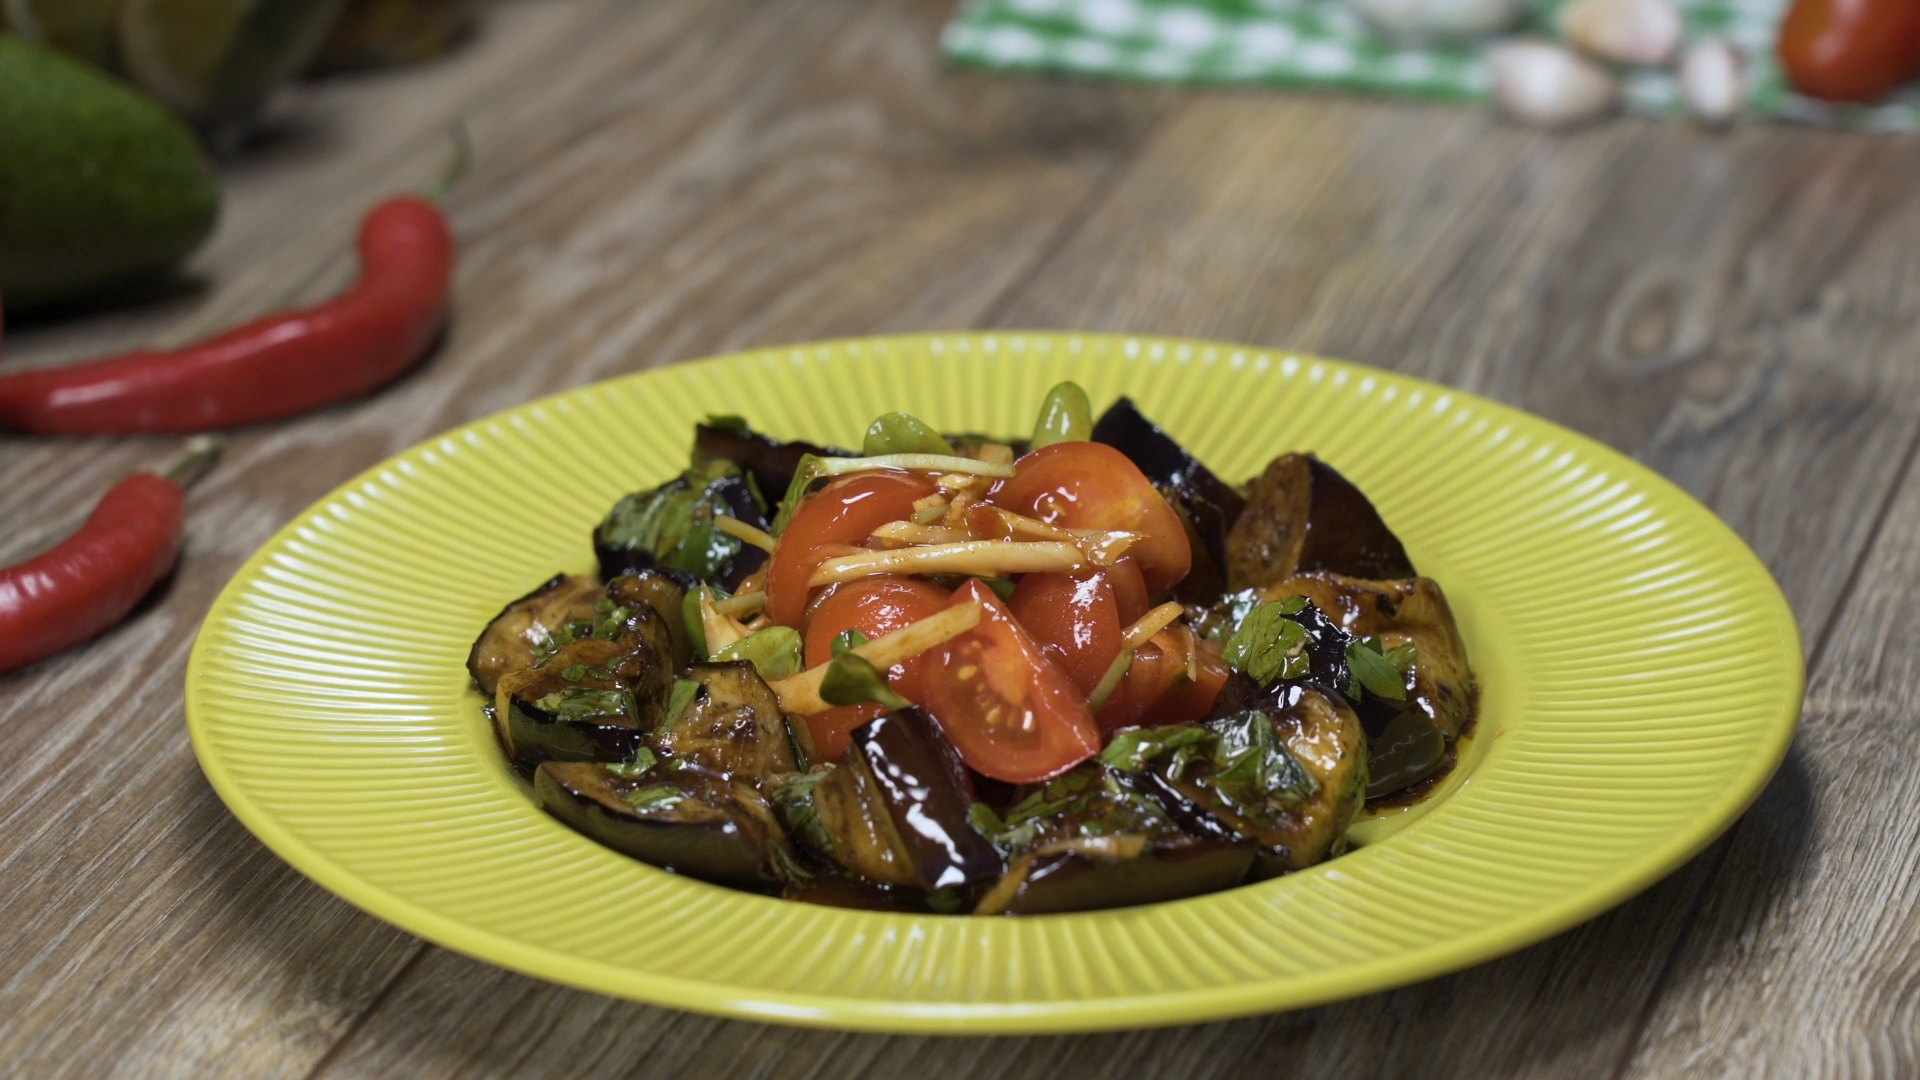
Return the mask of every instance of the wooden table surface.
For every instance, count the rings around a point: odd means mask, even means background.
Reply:
[[[1470,107],[992,77],[943,68],[934,46],[950,0],[521,0],[488,10],[484,36],[453,58],[415,69],[290,90],[261,142],[228,167],[225,219],[187,286],[97,317],[8,328],[8,369],[151,341],[174,342],[338,287],[350,273],[353,224],[375,197],[430,181],[447,157],[446,124],[466,119],[478,160],[449,203],[463,247],[453,334],[425,368],[375,399],[235,435],[222,465],[193,491],[188,551],[172,584],[120,630],[0,681],[0,752],[11,767],[0,816],[0,1073],[34,1076],[733,1076],[1034,1078],[1116,1076],[1920,1076],[1920,711],[1912,703],[1920,613],[1920,243],[1920,140],[1765,127],[1718,135],[1637,119],[1561,138],[1513,129]],[[926,1039],[798,1030],[695,1016],[567,991],[429,946],[336,900],[272,856],[228,814],[197,770],[181,715],[182,668],[197,624],[240,561],[303,507],[355,472],[435,432],[543,393],[719,351],[839,335],[967,327],[1068,328],[1199,336],[1317,352],[1405,370],[1537,411],[1639,458],[1705,501],[1760,553],[1794,605],[1811,667],[1802,729],[1783,768],[1752,809],[1708,851],[1618,911],[1508,958],[1405,989],[1310,1010],[1197,1027],[1070,1038]],[[70,528],[110,480],[169,453],[173,440],[0,440],[0,563],[37,551]]]

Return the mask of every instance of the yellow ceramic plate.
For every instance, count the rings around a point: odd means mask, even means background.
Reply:
[[[234,813],[283,859],[361,908],[440,945],[546,979],[672,1007],[807,1024],[895,1031],[1034,1032],[1172,1024],[1308,1005],[1428,978],[1534,943],[1617,904],[1695,854],[1749,803],[1783,756],[1802,700],[1802,658],[1792,615],[1764,568],[1730,531],[1681,491],[1616,452],[1530,415],[1433,384],[1350,364],[1218,344],[1104,336],[981,334],[855,340],[723,357],[581,388],[452,431],[363,474],[301,515],[250,560],[214,605],[191,655],[187,721],[204,771]],[[1479,731],[1449,789],[1417,811],[1362,824],[1353,854],[1291,877],[1181,902],[1096,913],[1005,920],[866,913],[784,902],[680,879],[602,848],[540,812],[489,736],[462,661],[487,618],[556,570],[590,570],[589,531],[619,494],[661,482],[683,467],[696,418],[736,412],[775,435],[855,444],[872,415],[903,408],[946,430],[1025,431],[1047,387],[1069,377],[1086,385],[1098,408],[1124,392],[1226,478],[1246,478],[1281,450],[1314,449],[1371,495],[1422,571],[1444,583],[1485,689]]]

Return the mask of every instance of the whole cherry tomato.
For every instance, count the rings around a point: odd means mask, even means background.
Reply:
[[[1096,688],[1122,648],[1122,625],[1110,573],[1105,568],[1071,573],[1031,573],[1023,576],[1008,602],[1009,611],[1054,663],[1071,678],[1084,697]]]
[[[1159,635],[1138,648],[1124,678],[1095,717],[1103,737],[1125,727],[1167,725],[1198,722],[1207,715],[1230,673],[1224,662],[1203,647],[1197,655],[1198,681],[1187,681],[1184,657],[1169,657],[1165,635]]]
[[[1797,0],[1780,26],[1777,54],[1789,82],[1795,89],[1810,96],[1836,102],[1869,102],[1879,99],[1920,71],[1920,4],[1912,0]]]
[[[1107,445],[1089,442],[1060,442],[1035,451],[1014,463],[1019,475],[996,484],[987,497],[994,505],[1065,528],[1121,530],[1143,534],[1127,553],[1135,560],[1150,592],[1164,591],[1186,575],[1191,565],[1191,549],[1185,529],[1177,514],[1127,456]]]
[[[1099,731],[1080,691],[1044,654],[988,587],[974,579],[953,594],[953,603],[979,602],[983,609],[982,623],[929,655],[930,662],[923,670],[924,706],[968,766],[989,777],[1013,783],[1038,782],[1056,776],[1100,751]]]
[[[854,629],[871,639],[901,629],[948,607],[949,592],[931,583],[892,575],[883,575],[832,586],[813,607],[805,636],[805,661],[809,668],[831,661],[833,641],[843,632]],[[827,710],[804,718],[813,736],[816,757],[822,762],[837,761],[849,746],[851,731],[886,711],[878,703],[862,703]],[[921,670],[927,659],[923,654],[889,670],[888,680],[892,690],[917,704],[922,698]]]
[[[803,502],[777,540],[768,568],[768,618],[774,623],[799,629],[804,620],[809,592],[807,581],[820,564],[835,554],[832,548],[862,544],[878,526],[912,517],[914,501],[936,492],[934,481],[922,475],[900,472],[861,473],[835,480]]]

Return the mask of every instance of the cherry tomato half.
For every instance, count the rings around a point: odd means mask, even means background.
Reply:
[[[1165,646],[1170,644],[1164,635],[1158,635],[1138,649],[1125,677],[1095,716],[1103,736],[1131,726],[1156,726],[1198,722],[1206,717],[1231,671],[1224,662],[1204,647],[1199,650],[1197,664],[1199,679],[1187,681],[1184,657],[1172,657]]]
[[[831,556],[832,546],[862,544],[879,525],[910,518],[914,501],[933,493],[937,487],[929,477],[901,472],[875,472],[839,478],[805,500],[779,536],[768,569],[768,618],[776,624],[799,628],[804,620],[809,592],[807,582],[819,564]]]
[[[1780,26],[1777,54],[1789,82],[1796,90],[1813,97],[1839,102],[1868,102],[1880,99],[1920,70],[1920,5],[1911,0],[1797,0]]]
[[[1062,527],[1140,532],[1144,537],[1129,549],[1151,592],[1164,591],[1186,575],[1191,566],[1191,550],[1185,529],[1178,516],[1136,466],[1119,451],[1102,443],[1063,441],[1033,452],[1014,463],[1019,475],[996,484],[987,497],[994,505]]]
[[[831,661],[833,640],[846,630],[856,630],[871,639],[898,630],[947,608],[949,592],[931,583],[893,575],[882,575],[830,587],[813,607],[805,636],[805,662],[809,668]],[[875,702],[838,707],[805,718],[814,740],[815,754],[821,762],[838,761],[849,745],[851,731],[882,714],[886,709]],[[922,695],[922,668],[927,659],[923,654],[889,670],[887,679],[894,692],[918,704]]]
[[[954,603],[977,601],[984,607],[981,624],[932,653],[924,672],[922,703],[968,766],[989,777],[1013,783],[1039,782],[1059,774],[1100,751],[1099,731],[1081,693],[1069,677],[1057,669],[990,590],[974,579],[953,594]]]
[[[1031,573],[1023,576],[1007,603],[1009,611],[1052,661],[1073,681],[1084,697],[1096,688],[1122,648],[1122,627],[1111,574],[1105,568],[1073,573]]]

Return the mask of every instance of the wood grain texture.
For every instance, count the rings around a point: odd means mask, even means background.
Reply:
[[[0,680],[0,746],[15,768],[0,798],[0,1071],[82,1076],[1216,1076],[1902,1075],[1918,1071],[1913,709],[1905,703],[1920,483],[1908,468],[1920,429],[1911,344],[1919,316],[1917,141],[1753,127],[1718,138],[1635,120],[1563,138],[1520,132],[1458,107],[1064,83],[942,71],[932,46],[948,3],[841,0],[525,0],[493,6],[475,47],[424,69],[297,88],[266,140],[227,168],[228,212],[190,287],[87,319],[9,329],[5,365],[49,363],[146,340],[172,341],[337,287],[349,274],[353,222],[378,196],[436,175],[453,118],[470,124],[480,156],[449,204],[463,246],[454,334],[425,368],[377,398],[236,436],[226,462],[195,491],[187,562],[135,621],[82,649]],[[1699,495],[1752,543],[1783,583],[1817,663],[1806,728],[1781,775],[1731,837],[1618,911],[1510,958],[1412,988],[1304,1012],[1160,1032],[1007,1040],[881,1038],[720,1021],[571,992],[425,946],[335,900],[271,857],[224,812],[191,761],[178,693],[190,632],[238,563],[296,511],[357,470],[443,427],[573,384],[724,349],[822,336],[974,325],[1132,330],[1223,338],[1322,352],[1415,372],[1533,409],[1632,453]],[[167,440],[0,440],[0,561],[51,543],[114,477],[167,453]]]

